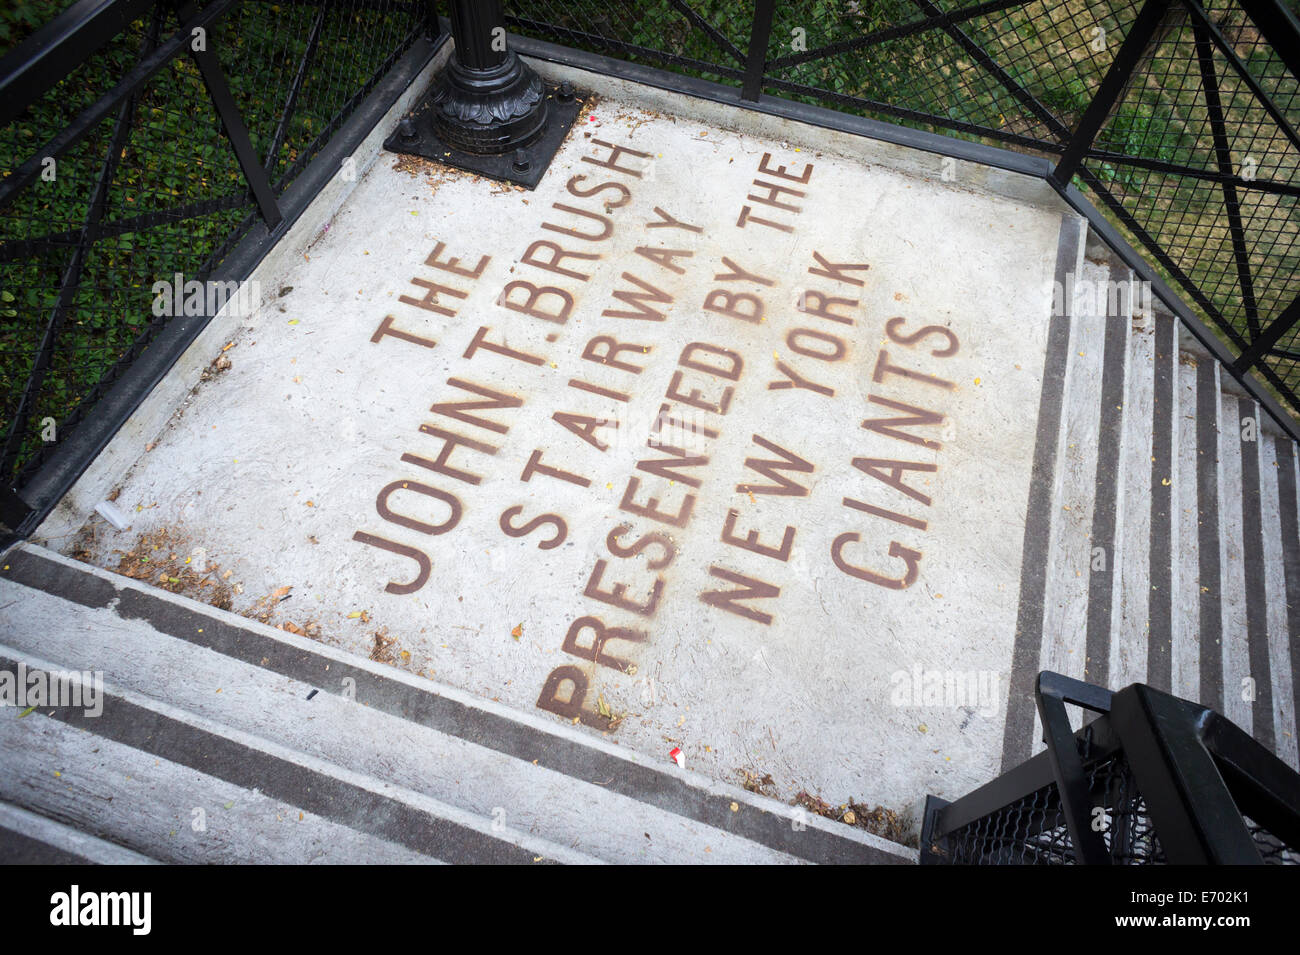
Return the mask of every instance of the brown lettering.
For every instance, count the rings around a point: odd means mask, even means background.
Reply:
[[[739,516],[739,511],[730,508],[721,534],[721,540],[725,543],[785,562],[790,556],[796,531],[794,527],[788,525],[784,531],[782,543],[777,547],[761,544],[758,530],[751,530],[743,539],[735,535],[735,524]]]
[[[586,156],[582,157],[582,161],[613,170],[639,179],[642,175],[640,169],[634,169],[618,165],[620,158],[625,154],[649,160],[652,154],[635,150],[599,139],[594,138],[590,141],[595,145],[611,150],[608,160],[604,160]]]
[[[380,517],[388,521],[427,535],[441,535],[453,529],[458,523],[462,515],[462,505],[456,496],[446,491],[413,481],[396,480],[387,485],[377,494],[376,509]],[[432,524],[396,513],[388,506],[388,497],[398,490],[409,490],[441,501],[449,507],[449,516],[440,524]]]
[[[456,315],[456,310],[437,304],[438,293],[445,293],[457,298],[463,299],[467,297],[467,293],[417,277],[412,279],[410,283],[428,290],[421,298],[417,299],[404,294],[399,296],[399,301],[445,316],[452,316]]]
[[[419,591],[427,582],[431,574],[431,563],[427,555],[415,548],[393,542],[384,538],[357,530],[352,539],[361,543],[370,545],[413,560],[417,566],[417,573],[414,579],[406,584],[389,581],[386,585],[385,590],[396,595],[403,595]]]
[[[597,242],[606,240],[613,234],[614,228],[612,220],[607,216],[563,203],[556,202],[551,205],[556,209],[600,223],[600,232],[585,232],[575,229],[558,226],[548,222],[542,223],[541,228],[547,230],[591,242]]]
[[[432,413],[452,418],[482,429],[505,435],[509,430],[509,426],[491,420],[467,413],[470,410],[494,410],[521,407],[524,400],[517,396],[507,394],[482,386],[456,378],[449,378],[447,383],[462,390],[480,395],[484,400],[436,403],[429,408]]]
[[[631,642],[643,642],[646,637],[645,632],[621,627],[608,627],[600,619],[593,616],[585,616],[574,621],[567,632],[562,648],[566,652],[578,657],[615,669],[625,671],[630,665],[629,661],[605,652],[605,645],[612,640],[623,640]],[[583,646],[577,641],[583,630],[592,630],[594,636],[589,646]]]
[[[775,368],[788,380],[782,381],[771,381],[768,385],[768,390],[781,390],[793,388],[799,388],[809,390],[828,396],[834,396],[835,392],[831,387],[818,384],[802,377],[791,369],[785,362],[778,360]]]
[[[610,446],[597,438],[595,432],[599,429],[605,427],[619,428],[619,422],[615,420],[599,418],[578,414],[559,411],[552,414],[552,419],[587,443],[603,452]]]
[[[462,357],[469,359],[481,348],[536,366],[544,364],[544,358],[512,349],[505,345],[491,342],[486,339],[489,328],[481,325]]]
[[[738,484],[736,490],[743,493],[766,494],[781,496],[807,496],[810,489],[778,473],[786,470],[810,475],[815,467],[804,459],[755,433],[751,439],[761,447],[780,456],[781,460],[770,460],[751,457],[745,459],[744,466],[756,472],[774,483],[768,485]]]
[[[612,529],[607,536],[606,545],[610,552],[620,558],[630,558],[640,554],[649,547],[658,545],[663,550],[661,556],[648,560],[646,566],[652,570],[662,570],[671,564],[677,553],[677,548],[669,536],[661,532],[652,532],[639,536],[635,542],[630,545],[619,544],[619,538],[633,528],[630,524],[623,523]]]
[[[780,587],[715,566],[710,566],[710,575],[736,585],[739,589],[724,591],[708,591],[700,593],[700,600],[706,604],[769,626],[773,619],[772,615],[738,603],[743,600],[773,598],[780,595]]]
[[[944,419],[944,415],[904,403],[873,395],[868,396],[868,401],[907,413],[901,417],[863,420],[861,427],[880,434],[936,450],[942,447],[941,443],[896,429],[900,427],[910,427],[915,425],[932,426],[940,424]]]
[[[896,365],[890,362],[888,352],[881,348],[873,374],[873,381],[878,383],[882,382],[887,374],[892,374],[950,390],[956,386],[953,382],[930,375]]]
[[[389,315],[383,319],[375,332],[370,339],[372,343],[378,343],[384,336],[391,336],[415,344],[430,348],[436,347],[437,341],[397,329],[393,325],[394,320],[393,316]]]
[[[430,460],[421,456],[410,454],[403,454],[401,460],[453,478],[472,485],[479,485],[482,476],[452,467],[447,462],[457,446],[463,446],[493,457],[499,449],[491,445],[463,437],[428,424],[424,424],[419,427],[421,432],[444,441],[442,449],[435,460]]]
[[[537,240],[530,244],[521,258],[521,263],[546,271],[585,281],[591,278],[590,274],[565,267],[560,264],[565,258],[576,258],[590,261],[599,260],[602,256],[598,253],[584,253],[567,251],[557,243],[549,240]],[[542,251],[550,251],[550,257],[543,259],[536,255]]]
[[[928,325],[909,335],[902,335],[897,331],[898,327],[905,323],[906,319],[902,317],[893,317],[886,322],[885,329],[889,338],[899,344],[911,347],[929,335],[939,335],[947,341],[947,347],[930,351],[931,357],[949,357],[957,353],[959,346],[957,336],[949,329],[943,326],[935,325]]]
[[[703,306],[704,310],[721,314],[753,324],[761,323],[763,315],[763,303],[757,294],[742,292],[732,292],[722,289],[714,289],[707,294]],[[748,311],[741,307],[741,303],[747,303],[750,307]]]
[[[567,537],[567,523],[559,515],[548,513],[534,517],[518,528],[512,524],[512,519],[522,513],[523,507],[516,505],[505,510],[500,516],[499,525],[502,531],[508,536],[515,538],[526,536],[539,528],[549,524],[555,527],[555,534],[546,540],[539,542],[538,549],[545,550],[553,549],[561,545]]]
[[[921,553],[903,546],[896,541],[890,541],[889,557],[903,560],[906,568],[902,577],[891,578],[849,563],[841,555],[846,544],[854,543],[860,540],[860,534],[853,532],[846,532],[836,537],[832,544],[832,559],[838,569],[852,576],[878,585],[887,589],[900,590],[910,586],[918,578]]]
[[[648,498],[646,504],[642,505],[635,502],[635,495],[640,486],[640,479],[634,476],[628,478],[628,483],[619,506],[621,510],[640,516],[644,516],[661,523],[680,528],[685,527],[690,518],[695,500],[695,495],[686,493],[677,515],[659,510],[660,500],[656,498]]]
[[[804,171],[798,176],[788,172],[786,166],[779,166],[772,169],[768,164],[771,159],[771,154],[765,152],[758,166],[759,172],[806,184],[810,179],[814,165],[810,163],[805,165]]]
[[[459,267],[460,258],[454,257],[443,261],[439,257],[446,247],[440,240],[425,261],[425,265],[472,279],[477,279],[483,272],[490,260],[490,255],[483,255],[474,270]]]
[[[591,481],[585,477],[553,467],[541,464],[542,451],[538,449],[533,451],[521,475],[520,481],[528,482],[534,473],[537,473],[569,482],[584,488],[590,486]]]
[[[569,292],[554,286],[545,286],[539,287],[525,280],[516,280],[508,283],[503,289],[497,300],[496,304],[517,312],[558,324],[565,324],[574,304],[574,299]],[[540,309],[537,305],[538,300],[547,294],[559,297],[563,304],[559,310],[550,312]],[[511,294],[520,288],[528,290],[528,299],[522,303],[512,301]]]
[[[639,603],[626,597],[628,585],[621,582],[614,583],[612,590],[604,591],[600,589],[601,580],[608,564],[604,558],[598,559],[583,592],[585,596],[642,616],[651,616],[655,613],[664,588],[663,578],[656,578],[646,604]]]
[[[665,313],[647,305],[646,300],[665,305],[673,303],[673,297],[628,272],[624,272],[621,276],[622,280],[632,283],[641,288],[641,292],[624,289],[617,289],[612,293],[613,297],[632,307],[636,311],[608,309],[602,312],[602,316],[661,322],[665,320]]]
[[[846,273],[850,271],[870,269],[870,265],[865,263],[854,264],[844,263],[831,263],[818,252],[814,251],[812,256],[821,267],[813,266],[807,270],[811,274],[829,278],[835,281],[859,287],[865,285],[862,280]]]
[[[651,346],[645,346],[633,343],[621,343],[611,336],[594,336],[586,345],[582,355],[583,359],[598,362],[605,365],[636,374],[640,374],[644,367],[632,363],[619,360],[616,356],[625,350],[633,350],[644,355],[651,350]],[[604,353],[596,351],[599,345],[605,345]]]

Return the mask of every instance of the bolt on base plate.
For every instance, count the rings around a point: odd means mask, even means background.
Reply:
[[[531,191],[538,184],[580,112],[584,100],[570,90],[547,86],[548,114],[543,134],[528,146],[500,155],[475,154],[456,149],[443,143],[436,134],[433,124],[434,105],[426,96],[420,105],[403,117],[397,129],[384,142],[385,150],[401,154],[414,155],[496,180],[522,185]]]

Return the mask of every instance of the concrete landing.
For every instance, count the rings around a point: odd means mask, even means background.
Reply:
[[[838,805],[850,799],[907,811],[928,792],[953,799],[999,771],[1053,283],[1081,259],[1081,222],[1055,209],[978,190],[932,157],[930,178],[837,154],[829,133],[791,125],[783,142],[607,99],[585,111],[539,188],[529,193],[382,154],[314,243],[262,282],[263,305],[202,356],[213,364],[161,434],[123,432],[114,451],[135,461],[114,495],[131,524],[121,532],[93,516],[78,537],[37,536],[48,545],[508,706],[580,726],[662,762],[678,747],[688,768],[724,781],[771,775],[773,793],[787,802],[803,789]]]

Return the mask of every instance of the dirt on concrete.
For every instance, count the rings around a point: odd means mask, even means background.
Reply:
[[[835,807],[819,797],[802,790],[795,796],[794,804],[825,818],[832,819],[859,828],[886,839],[916,848],[917,840],[909,832],[907,821],[896,811],[881,806],[869,807],[851,800]]]

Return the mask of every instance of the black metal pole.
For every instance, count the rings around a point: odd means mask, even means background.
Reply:
[[[1247,350],[1246,349],[1230,367],[1235,374],[1242,374],[1264,359],[1287,332],[1300,323],[1300,296],[1297,296],[1280,314],[1267,325]]]
[[[751,25],[750,40],[747,55],[745,76],[742,88],[742,98],[748,101],[757,102],[761,94],[763,76],[775,9],[775,0],[758,0]]]
[[[1122,96],[1136,67],[1169,8],[1170,0],[1147,0],[1129,30],[1107,73],[1069,141],[1062,157],[1050,176],[1063,187],[1068,185],[1114,107]]]
[[[451,0],[450,17],[455,48],[432,93],[434,129],[441,140],[451,147],[475,154],[502,154],[527,146],[540,137],[545,129],[548,105],[541,79],[507,46],[503,7],[500,0]]]

